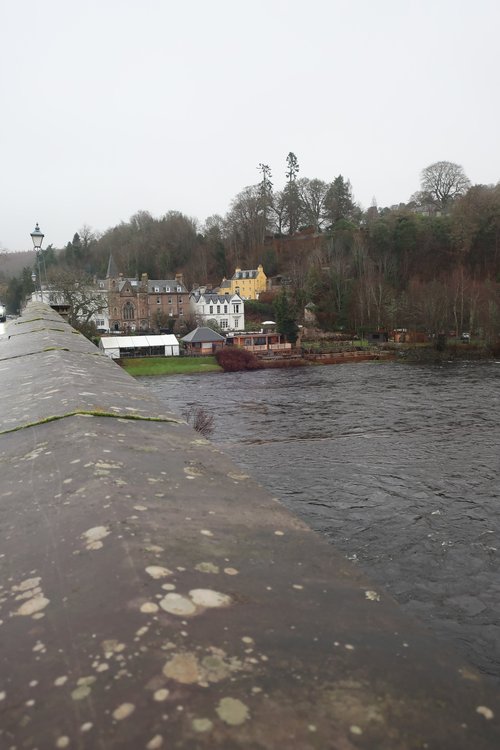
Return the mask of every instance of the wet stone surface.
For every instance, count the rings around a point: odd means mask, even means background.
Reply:
[[[497,748],[500,741],[498,694],[473,668],[435,642],[426,631],[402,613],[391,597],[273,498],[221,452],[183,424],[77,414],[3,433],[0,437],[0,748],[53,748],[229,748],[319,750],[325,748]],[[139,403],[144,389],[124,382],[123,401],[136,390]],[[83,354],[90,371],[97,359]],[[116,366],[109,361],[109,378],[114,381]],[[4,400],[1,410],[7,419],[10,405]]]

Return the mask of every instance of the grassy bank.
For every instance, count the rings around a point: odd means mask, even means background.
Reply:
[[[212,356],[205,356],[201,357],[152,357],[123,359],[120,363],[125,370],[133,376],[165,375],[198,373],[222,371]]]

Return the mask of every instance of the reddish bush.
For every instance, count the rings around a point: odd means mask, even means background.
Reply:
[[[246,370],[253,370],[262,369],[262,365],[254,355],[246,350],[238,347],[228,347],[226,346],[216,352],[215,355],[217,362],[226,372],[230,372]]]

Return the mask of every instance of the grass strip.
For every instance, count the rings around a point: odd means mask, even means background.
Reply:
[[[190,374],[210,372],[222,372],[222,368],[216,363],[215,357],[209,356],[203,356],[201,357],[158,357],[128,358],[121,360],[121,365],[131,376],[148,376],[161,375]]]

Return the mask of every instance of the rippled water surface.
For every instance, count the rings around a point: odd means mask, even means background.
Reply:
[[[212,439],[296,513],[393,594],[406,610],[417,616],[485,672],[500,680],[500,516],[499,483],[500,445],[500,363],[457,363],[446,366],[414,366],[391,363],[360,363],[354,364],[228,374],[212,374],[141,379],[171,410],[181,413],[188,404],[202,405],[216,418]]]

